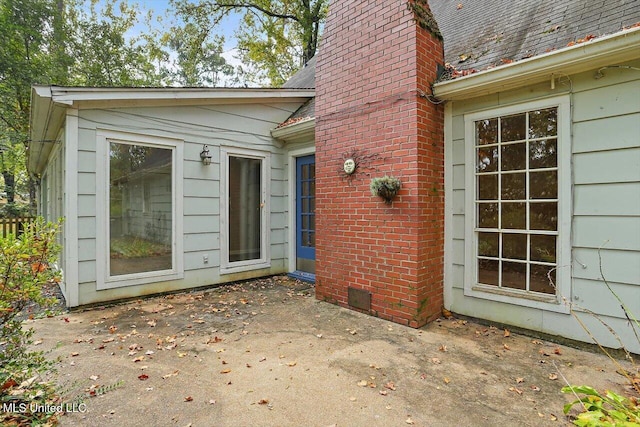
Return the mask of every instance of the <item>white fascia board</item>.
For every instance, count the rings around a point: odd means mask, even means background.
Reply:
[[[60,129],[63,125],[67,107],[53,102],[51,91],[49,86],[33,86],[31,96],[30,137],[27,161],[27,171],[41,174],[49,155],[54,145],[54,141],[57,137]]]
[[[286,142],[296,142],[306,140],[312,137],[315,133],[315,118],[311,117],[280,128],[273,129],[270,134],[277,139]]]
[[[434,84],[434,95],[443,100],[457,100],[486,95],[537,83],[564,75],[574,74],[595,69],[602,67],[640,58],[640,28],[633,28],[587,42],[578,44],[555,51],[448,81]]]
[[[315,90],[301,89],[273,89],[217,88],[92,88],[58,87],[53,86],[51,89],[53,100],[58,103],[71,105],[79,102],[98,101],[116,101],[120,100],[131,101],[173,101],[180,100],[184,101],[201,100],[252,100],[309,98],[315,96]]]

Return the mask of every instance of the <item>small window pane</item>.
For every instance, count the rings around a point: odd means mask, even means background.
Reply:
[[[518,170],[526,170],[526,143],[518,143],[516,144],[511,144],[502,146],[501,159],[501,168],[503,171]]]
[[[522,200],[526,198],[526,173],[517,173],[513,174],[503,174],[502,176],[501,199],[506,200]]]
[[[557,231],[557,203],[553,202],[547,203],[530,203],[530,223],[531,221],[530,229],[535,230],[542,230]]]
[[[557,177],[557,171],[532,172],[530,175],[531,182],[530,187],[530,199],[556,199],[558,186]]]
[[[502,287],[525,290],[526,288],[526,267],[527,267],[525,263],[519,263],[503,261],[502,264]]]
[[[502,228],[509,229],[526,229],[526,203],[502,203]]]
[[[515,259],[526,260],[527,254],[527,236],[523,234],[503,234],[502,237],[503,241],[502,246],[503,254],[501,255],[505,258]]]
[[[499,234],[495,233],[479,232],[478,235],[478,255],[483,256],[498,257],[499,239]]]
[[[476,137],[477,145],[483,145],[496,143],[498,142],[497,137],[498,123],[497,119],[492,119],[490,120],[484,120],[476,122]]]
[[[546,168],[552,168],[557,166],[557,139],[547,139],[549,140],[533,141],[529,143],[529,166],[531,169]]]
[[[309,216],[307,215],[303,215],[302,218],[302,229],[308,230],[309,228]]]
[[[550,108],[550,109],[531,111],[529,114],[529,139],[538,138],[557,135],[557,108]]]
[[[301,171],[302,179],[305,180],[309,179],[309,165],[306,164],[301,166]]]
[[[523,140],[526,138],[526,114],[517,114],[519,115],[510,116],[501,118],[501,141],[504,142]]]
[[[482,284],[489,285],[499,286],[499,261],[495,260],[478,259],[478,282]]]
[[[556,283],[556,271],[553,267],[542,265],[531,264],[530,269],[530,290],[547,294],[555,294],[554,284]],[[550,276],[551,282],[549,279]]]
[[[480,203],[478,207],[478,228],[498,228],[498,203]]]
[[[478,177],[478,190],[479,200],[498,200],[498,175],[482,175]]]
[[[544,235],[531,235],[530,259],[533,261],[539,261],[552,263],[556,263],[556,236]]]
[[[497,172],[498,156],[498,146],[491,147],[481,148],[477,150],[477,172],[481,173],[484,172]]]

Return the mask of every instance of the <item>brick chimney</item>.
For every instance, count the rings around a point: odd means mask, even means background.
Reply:
[[[441,37],[426,0],[405,1],[391,0],[335,0],[331,2],[316,71],[316,201],[317,205],[316,278],[317,298],[413,327],[421,326],[439,316],[443,301],[444,205],[444,174],[443,107],[430,102],[424,95],[431,93],[430,85],[435,81],[438,66],[444,63]],[[401,179],[401,189],[390,205],[371,195],[369,186],[372,178],[392,175]],[[342,170],[346,158],[354,158],[358,165],[354,174],[348,175]]]

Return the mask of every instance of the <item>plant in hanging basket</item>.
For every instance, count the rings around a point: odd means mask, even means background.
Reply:
[[[379,196],[384,200],[386,204],[391,204],[392,200],[398,193],[401,186],[401,182],[399,178],[394,177],[385,175],[385,176],[377,178],[373,178],[370,184],[370,188],[372,195]]]

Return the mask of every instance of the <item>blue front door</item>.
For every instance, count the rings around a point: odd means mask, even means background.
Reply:
[[[315,155],[300,157],[296,159],[296,270],[300,273],[315,274],[315,239],[316,235],[315,230]]]

